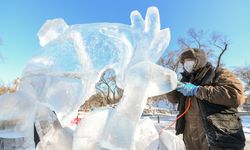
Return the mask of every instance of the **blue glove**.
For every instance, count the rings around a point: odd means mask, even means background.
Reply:
[[[199,86],[193,85],[195,84],[187,83],[183,83],[185,84],[179,87],[178,86],[176,90],[181,93],[185,96],[192,96],[196,95],[197,91]]]

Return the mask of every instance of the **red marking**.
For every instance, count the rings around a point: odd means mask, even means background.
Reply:
[[[72,124],[79,124],[81,120],[81,118],[76,118],[72,120],[71,123]]]

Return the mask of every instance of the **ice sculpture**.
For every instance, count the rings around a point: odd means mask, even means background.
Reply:
[[[143,109],[146,103],[147,97],[162,94],[172,90],[176,88],[176,74],[172,71],[161,67],[155,64],[168,44],[169,38],[169,34],[167,29],[163,30],[160,30],[159,14],[156,8],[149,8],[146,15],[145,22],[137,11],[131,13],[131,34],[130,38],[126,40],[130,41],[133,50],[128,54],[132,55],[127,66],[123,67],[120,71],[115,69],[118,73],[118,78],[123,77],[120,82],[124,89],[124,95],[118,106],[115,110],[110,109],[109,111],[105,110],[105,112],[100,118],[96,116],[97,120],[102,120],[97,123],[99,127],[95,127],[95,130],[90,133],[91,124],[95,124],[96,120],[91,122],[89,118],[93,118],[93,116],[84,119],[75,132],[73,145],[74,149],[134,149],[135,142],[134,139],[135,131]],[[89,143],[85,145],[81,145],[80,143]]]
[[[6,113],[0,115],[0,122],[17,118],[14,124],[8,130],[1,128],[0,133],[0,137],[6,137],[6,134],[13,138],[22,137],[29,138],[33,136],[32,128],[34,124],[39,127],[41,120],[48,120],[54,117],[52,111],[56,113],[61,125],[54,124],[55,120],[46,122],[50,128],[41,128],[40,135],[41,141],[38,146],[39,149],[54,148],[59,143],[64,143],[67,141],[66,145],[70,147],[73,139],[73,149],[135,149],[137,144],[134,138],[137,128],[143,129],[144,123],[140,123],[140,117],[146,102],[147,97],[168,92],[176,88],[177,82],[177,78],[175,72],[157,65],[156,62],[168,46],[170,37],[169,28],[160,30],[160,22],[158,9],[154,7],[149,7],[144,21],[138,10],[131,13],[131,25],[120,24],[116,23],[102,23],[71,25],[67,25],[63,19],[58,19],[48,20],[42,27],[38,33],[41,49],[36,56],[33,57],[24,70],[20,83],[20,87],[17,93],[7,95],[0,97],[0,102],[1,106],[14,107],[13,113],[8,114],[8,109],[1,110]],[[72,115],[76,115],[79,106],[93,94],[95,84],[99,79],[100,75],[108,68],[114,69],[117,77],[117,82],[124,90],[124,96],[116,109],[106,109],[92,113],[81,121],[81,123],[74,132],[73,137],[65,138],[70,132],[64,130],[67,126]],[[14,104],[6,104],[8,99],[12,100]],[[150,138],[146,138],[146,142],[150,142]],[[158,141],[160,136],[154,136]],[[155,127],[151,123],[151,129]],[[28,119],[28,123],[23,119]],[[32,143],[28,146],[32,148]]]

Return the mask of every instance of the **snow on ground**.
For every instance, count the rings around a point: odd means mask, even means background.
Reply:
[[[154,115],[149,117],[150,116],[146,116],[153,120],[156,127],[159,132],[162,128],[163,128],[170,125],[175,119],[175,114],[171,114],[173,115],[159,115],[159,117],[158,119],[158,115]],[[244,134],[245,132],[246,141],[246,145],[244,149],[248,150],[249,148],[250,150],[250,116],[241,116],[243,126]],[[175,125],[173,125],[173,126],[167,129],[168,130],[171,132],[175,134],[175,130],[174,129]],[[182,135],[177,135],[181,138],[182,138]]]
[[[243,116],[241,117],[243,125],[243,129],[246,137],[246,145],[245,149],[250,149],[250,116],[249,115],[247,116]]]
[[[165,127],[170,125],[175,119],[176,118],[176,114],[171,114],[159,115],[159,119],[158,116],[157,114],[155,115],[150,116],[151,119],[154,120],[156,128],[159,130],[160,130]],[[250,150],[250,115],[243,115],[245,116],[241,116],[243,127],[244,132],[245,134],[246,140],[246,144],[245,149],[248,150],[248,149]],[[174,107],[171,104],[164,100],[165,101],[160,101],[156,102],[153,106],[157,107],[155,108],[161,108],[159,109],[165,108],[163,109],[173,110]],[[168,129],[170,131],[174,133],[175,133],[174,127],[176,126],[174,124],[172,127]],[[247,112],[243,110],[243,108],[239,109],[238,108],[239,112],[245,112]],[[182,139],[182,135],[178,135],[181,137]],[[248,113],[244,113],[246,114]]]

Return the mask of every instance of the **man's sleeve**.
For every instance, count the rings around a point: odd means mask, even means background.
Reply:
[[[221,69],[219,73],[219,77],[218,82],[215,86],[200,86],[196,94],[196,97],[202,100],[206,100],[210,102],[211,103],[223,105],[231,107],[237,107],[245,102],[244,90],[242,85],[240,81],[237,79],[235,75],[234,75],[230,72],[224,69]]]

